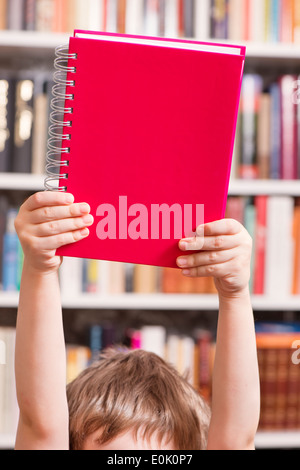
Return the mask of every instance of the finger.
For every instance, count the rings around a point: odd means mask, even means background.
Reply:
[[[183,241],[179,244],[180,248],[184,251],[194,251],[198,250],[197,246],[201,245],[203,247],[199,248],[204,251],[209,251],[213,250],[214,251],[227,250],[233,248],[239,244],[241,240],[241,232],[234,235],[226,235],[210,236],[202,238],[202,241],[197,245],[197,239],[192,239]]]
[[[54,206],[50,206],[42,207],[32,211],[31,215],[31,219],[30,219],[33,224],[38,224],[43,223],[49,221],[54,221],[68,218],[79,217],[89,213],[90,209],[89,205],[85,203],[78,203],[74,204]]]
[[[37,237],[35,246],[39,251],[46,250],[46,251],[55,250],[65,245],[71,244],[77,241],[81,240],[85,238],[89,235],[89,228],[82,228],[84,229],[77,230],[70,232],[65,232],[57,235],[45,237]]]
[[[65,219],[57,220],[40,224],[33,225],[33,235],[39,237],[45,237],[62,233],[76,231],[74,230],[79,230],[85,227],[91,226],[94,221],[93,215],[87,214],[82,217],[69,218]]]
[[[204,225],[201,225],[197,227],[195,236],[190,238],[186,238],[179,241],[179,248],[182,250],[197,251],[203,249],[204,241]]]
[[[237,220],[233,219],[222,219],[220,220],[214,221],[203,225],[204,231],[204,236],[208,236],[229,235],[233,235],[238,233],[242,231],[244,228]]]
[[[229,235],[233,235],[238,234],[244,230],[244,228],[239,222],[234,219],[222,219],[217,221],[211,222],[197,227],[196,236],[191,238],[182,239],[179,243],[179,248],[183,250],[195,251],[200,250],[204,250],[206,245],[210,248],[213,245],[212,240],[205,243],[205,239],[208,237],[219,237]],[[216,242],[217,246],[221,240],[217,240]]]
[[[226,262],[218,264],[212,264],[204,266],[200,266],[188,268],[182,270],[182,274],[187,277],[213,277],[217,278],[227,276],[232,270],[232,265],[233,261],[231,260]]]
[[[70,204],[74,202],[74,197],[72,194],[63,192],[55,191],[45,191],[43,192],[39,192],[34,194],[30,197],[24,202],[24,206],[28,211],[33,211],[41,207],[50,206],[65,205]]]
[[[194,267],[207,266],[213,264],[218,264],[226,262],[232,259],[237,257],[240,251],[240,247],[236,247],[228,250],[216,251],[203,251],[193,254],[186,256],[184,256],[177,258],[177,265],[181,268],[190,268]]]

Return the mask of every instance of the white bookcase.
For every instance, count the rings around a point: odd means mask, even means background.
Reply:
[[[62,298],[64,309],[118,309],[131,310],[135,309],[144,310],[186,310],[197,311],[206,310],[216,311],[218,307],[218,300],[215,295],[167,294],[127,294],[98,296],[93,294],[81,294],[74,298]],[[39,61],[49,67],[53,64],[54,48],[58,45],[68,43],[69,35],[46,33],[1,31],[0,36],[0,63],[10,63],[13,57],[15,65],[17,58]],[[258,44],[246,43],[247,51],[246,68],[252,69],[256,67],[274,67],[278,71],[291,67],[300,67],[300,46],[285,44]],[[269,180],[247,181],[231,180],[229,195],[240,196],[254,196],[259,194],[300,196],[300,181],[273,181]],[[0,174],[0,191],[26,191],[35,192],[43,189],[44,175],[10,174]],[[257,448],[275,448],[300,447],[300,431],[298,432],[261,432],[257,434],[256,444]],[[281,299],[271,298],[264,296],[252,296],[254,310],[270,312],[279,311],[300,312],[300,296]],[[0,309],[9,308],[16,308],[18,304],[18,294],[0,292]],[[0,436],[0,449],[14,447],[14,436]]]

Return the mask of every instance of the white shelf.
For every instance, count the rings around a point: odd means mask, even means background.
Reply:
[[[229,190],[229,195],[237,196],[256,195],[281,195],[300,196],[300,180],[236,180],[232,179],[230,183]]]
[[[218,310],[218,298],[216,295],[196,294],[165,294],[161,293],[153,294],[138,294],[134,293],[114,294],[106,294],[100,295],[94,294],[85,293],[70,297],[66,297],[62,294],[62,304],[65,309],[117,309],[128,310],[132,309],[155,310],[192,310],[196,311],[207,310]],[[300,296],[296,296],[288,298],[278,298],[274,297],[270,298],[263,296],[252,296],[252,305],[254,310],[271,311],[300,311]],[[14,292],[0,292],[0,308],[16,308],[18,305],[19,294]]]
[[[0,43],[1,53],[5,55],[5,53],[13,50],[15,52],[21,51],[27,55],[30,56],[47,51],[51,55],[56,46],[62,44],[67,44],[72,33],[53,33],[30,31],[0,31]],[[225,40],[218,40],[212,39],[208,41],[231,44],[245,45],[247,50],[246,55],[247,59],[260,59],[282,61],[300,61],[300,49],[299,45],[287,43],[259,43]]]
[[[55,47],[62,44],[68,44],[70,35],[69,34],[53,33],[47,33],[31,31],[0,31],[0,41],[1,57],[8,57],[12,54],[17,56],[34,57],[49,58],[54,56]]]
[[[15,173],[0,173],[0,190],[18,190],[39,191],[44,189],[44,176],[42,175],[29,174]]]
[[[7,435],[3,434],[5,435],[0,435],[0,450],[6,450],[13,449],[15,445],[15,436],[13,435]]]
[[[256,437],[255,444],[257,449],[274,449],[278,448],[285,449],[296,449],[296,448],[300,449],[300,430],[298,431],[282,431],[274,432],[276,431],[265,432],[261,432],[263,431],[258,432]]]
[[[235,196],[258,195],[262,194],[269,195],[283,195],[300,196],[300,180],[292,180],[244,180],[232,179],[229,188],[229,195]],[[0,173],[0,189],[5,190],[21,190],[38,191],[44,189],[44,182],[45,176],[43,175],[12,173]]]

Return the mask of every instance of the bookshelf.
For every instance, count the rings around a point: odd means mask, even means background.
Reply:
[[[210,294],[169,294],[159,293],[147,294],[125,293],[111,295],[109,294],[95,294],[83,293],[75,296],[62,296],[62,304],[64,309],[72,310],[76,309],[97,310],[143,310],[166,311],[216,311],[218,308],[218,299],[216,295]],[[255,295],[252,295],[252,303],[254,311],[262,311],[268,313],[285,311],[300,312],[300,296],[291,296],[287,298],[280,298]],[[0,292],[0,308],[17,308],[18,304],[18,292]]]
[[[64,310],[93,310],[97,311],[106,310],[151,310],[165,312],[179,310],[199,312],[204,311],[218,311],[218,300],[215,295],[181,294],[139,294],[125,293],[112,295],[81,294],[75,297],[63,297],[62,301]],[[55,46],[68,43],[69,34],[29,31],[0,31],[0,63],[16,68],[20,59],[22,66],[28,62],[32,65],[40,64],[47,69],[51,69],[53,62]],[[235,41],[247,47],[247,56],[245,70],[251,72],[257,70],[261,72],[273,70],[276,75],[286,70],[300,71],[300,48],[297,44]],[[279,195],[296,197],[300,197],[300,181],[262,180],[252,181],[232,179],[230,184],[229,195],[234,196],[255,196],[263,194],[269,196]],[[252,295],[253,310],[263,312],[272,317],[275,312],[289,312],[296,315],[300,313],[300,296],[281,297]],[[11,192],[19,191],[30,192],[38,191],[43,189],[44,175],[6,173],[0,173],[0,191]],[[256,440],[256,448],[300,448],[300,432],[287,431],[283,432],[258,432]],[[16,309],[18,302],[18,293],[0,292],[0,309]],[[0,435],[0,449],[11,448],[14,442],[14,436],[8,435]],[[226,42],[226,40],[213,40],[217,42]]]

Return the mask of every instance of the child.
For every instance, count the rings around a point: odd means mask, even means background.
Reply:
[[[65,385],[66,377],[65,348],[58,277],[58,271],[62,260],[55,254],[58,247],[87,237],[93,221],[86,203],[75,203],[72,195],[59,192],[40,192],[30,197],[21,207],[15,224],[24,252],[24,260],[17,323],[16,354],[16,383],[20,415],[15,449],[96,449],[101,450],[164,449],[183,450],[204,449],[254,449],[254,440],[259,418],[259,380],[253,316],[248,285],[250,273],[251,239],[244,227],[234,220],[225,219],[204,225],[204,238],[183,239],[179,245],[183,252],[176,262],[185,276],[213,276],[219,297],[219,315],[213,381],[211,415],[201,397],[166,363],[152,354],[139,351],[113,354],[95,363],[68,387],[68,399]],[[202,250],[192,255],[189,250],[198,250],[200,246]]]

